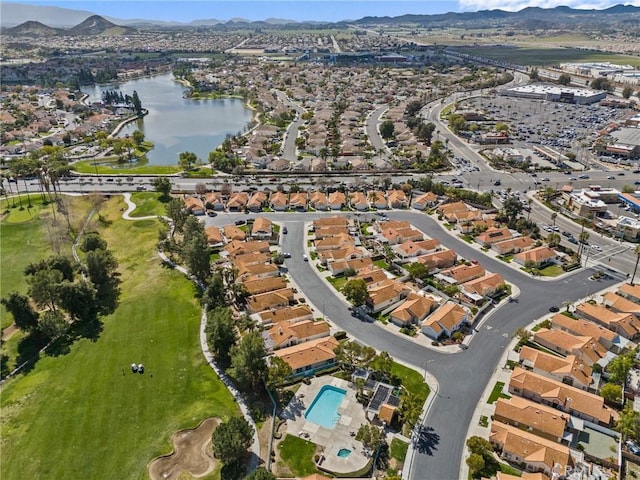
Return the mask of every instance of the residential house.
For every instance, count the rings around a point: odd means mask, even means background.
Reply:
[[[617,313],[621,313],[634,314],[638,318],[640,318],[640,304],[635,303],[620,295],[614,292],[606,292],[603,297],[603,304],[609,308],[613,311]]]
[[[630,340],[637,339],[640,335],[640,320],[634,314],[626,313],[618,313],[607,308],[601,305],[594,305],[588,302],[586,302],[577,306],[575,310],[575,314],[580,317],[594,322]]]
[[[227,242],[238,241],[244,241],[246,238],[246,234],[244,230],[235,225],[227,225],[223,227],[223,233],[225,238]]]
[[[614,410],[605,405],[603,397],[564,384],[535,373],[516,367],[512,373],[509,385],[509,392],[514,395],[518,395],[536,402],[548,405],[582,419],[605,426],[612,426],[618,415]]]
[[[185,209],[191,214],[196,216],[200,216],[205,214],[205,207],[203,203],[199,198],[195,197],[186,197],[184,200]]]
[[[493,227],[488,229],[484,232],[474,237],[474,241],[478,243],[484,247],[490,247],[494,243],[510,239],[514,236],[508,228],[497,228]]]
[[[551,407],[530,401],[521,397],[515,396],[508,399],[500,398],[496,401],[494,414],[492,420],[516,427],[553,442],[566,444],[572,437],[567,432],[570,420],[570,415],[562,413]]]
[[[442,281],[454,285],[467,282],[477,278],[481,277],[486,273],[484,268],[478,264],[470,264],[472,265],[462,264],[451,268],[440,271],[435,277]]]
[[[278,172],[289,170],[291,165],[290,161],[283,158],[275,158],[267,165],[267,169],[271,171]]]
[[[247,208],[249,211],[256,212],[261,211],[268,202],[268,197],[266,193],[262,191],[257,191],[252,194],[247,203]]]
[[[565,331],[552,329],[541,328],[533,335],[533,341],[550,350],[564,356],[572,354],[588,365],[595,363],[605,356],[606,350],[596,341],[591,337],[577,336]]]
[[[369,204],[366,197],[364,193],[355,191],[357,192],[349,192],[349,201],[351,208],[360,211],[365,211],[369,209]],[[332,208],[333,210],[333,202],[331,202]]]
[[[252,226],[251,235],[254,238],[263,239],[268,240],[272,235],[272,222],[264,217],[257,217],[254,221]]]
[[[310,194],[309,201],[309,206],[314,209],[318,211],[323,211],[329,209],[329,202],[325,193],[319,191],[315,191]]]
[[[344,193],[339,191],[334,192],[329,194],[328,204],[331,210],[340,210],[345,207],[346,203],[346,197]]]
[[[556,263],[558,259],[557,253],[552,249],[547,246],[542,246],[535,248],[518,253],[514,257],[514,261],[519,264],[524,266],[531,262],[535,268],[540,268],[552,263]]]
[[[491,249],[495,251],[499,255],[504,255],[515,254],[533,248],[535,242],[530,236],[521,236],[497,242],[491,244]]]
[[[332,215],[334,216],[320,218],[313,221],[314,231],[320,228],[325,227],[348,227],[349,223],[348,219],[343,216],[339,215]]]
[[[288,195],[283,192],[275,192],[271,194],[269,202],[270,202],[270,206],[273,210],[278,211],[284,211],[289,208]]]
[[[212,247],[218,247],[224,245],[224,240],[221,233],[220,228],[213,226],[209,226],[205,228],[205,234],[207,238],[208,245]]]
[[[426,266],[430,272],[441,269],[452,267],[457,260],[457,253],[453,250],[447,249],[424,255],[417,257],[416,261]]]
[[[388,207],[387,199],[383,191],[372,190],[367,193],[367,198],[369,202],[369,206],[378,210],[383,209],[387,209]]]
[[[428,192],[421,194],[415,194],[411,204],[414,209],[423,210],[430,208],[436,205],[438,199],[437,195],[432,192]]]
[[[536,373],[556,380],[583,390],[588,390],[593,381],[592,376],[592,368],[582,360],[575,355],[570,354],[565,357],[561,357],[544,351],[532,348],[528,346],[523,346],[519,353],[519,361],[522,367]]]
[[[242,242],[243,241],[234,240],[225,246],[225,251],[228,252],[229,256],[232,257],[239,255],[250,253],[267,253],[271,250],[268,242],[260,240],[254,240]]]
[[[366,300],[366,304],[369,310],[373,313],[379,312],[405,298],[410,289],[404,284],[392,279],[387,279],[380,284],[369,288],[368,289]]]
[[[404,191],[400,190],[388,190],[387,195],[388,205],[392,208],[396,209],[403,208],[408,208],[408,201],[407,196]]]
[[[318,257],[323,265],[327,265],[329,262],[350,260],[358,258],[370,257],[371,253],[367,250],[361,247],[357,247],[353,244],[347,244],[345,247],[331,250],[325,250],[318,252]]]
[[[478,303],[488,297],[493,297],[499,294],[505,285],[505,281],[501,274],[495,273],[487,273],[484,276],[471,280],[460,285],[461,293],[472,303]]]
[[[457,211],[452,213],[449,218],[450,222],[456,224],[461,233],[466,234],[472,233],[476,230],[478,223],[482,221],[482,217],[481,213],[477,210],[466,210],[464,211]],[[494,227],[488,227],[487,229],[496,228]]]
[[[637,284],[632,285],[628,283],[624,283],[618,287],[618,294],[631,301],[635,303],[640,303],[640,283],[635,283]]]
[[[412,228],[412,224],[408,221],[392,220],[376,220],[373,226],[375,231],[380,233],[387,229],[400,230]]]
[[[249,265],[264,264],[269,262],[271,257],[269,252],[252,252],[248,253],[242,253],[231,256],[233,266],[237,268],[243,265]]]
[[[286,288],[287,282],[285,278],[281,276],[276,277],[271,277],[252,279],[242,282],[243,285],[249,295],[255,295],[272,291]]]
[[[410,227],[408,228],[399,229],[391,228],[385,228],[381,233],[384,242],[390,245],[396,245],[401,244],[405,242],[410,241],[418,242],[423,240],[423,234],[419,231]]]
[[[230,212],[240,212],[244,210],[247,205],[249,197],[247,193],[243,192],[235,192],[230,195],[229,201],[228,199],[227,204],[227,210]]]
[[[300,305],[290,306],[258,312],[252,316],[262,327],[268,327],[274,324],[285,322],[293,323],[313,319],[313,310],[307,304],[298,304]]]
[[[416,241],[410,240],[406,241],[399,245],[394,246],[393,249],[397,256],[402,260],[407,260],[418,256],[437,251],[440,245],[440,241],[437,239],[425,239],[427,240]]]
[[[278,350],[274,352],[274,355],[282,359],[292,368],[294,377],[307,375],[311,375],[316,371],[334,366],[336,362],[336,355],[334,351],[338,347],[339,343],[333,336],[329,336]]]
[[[573,319],[559,313],[552,317],[552,328],[562,330],[578,336],[587,336],[594,339],[607,350],[616,353],[620,353],[629,348],[633,348],[631,342],[625,338],[614,332],[588,320],[580,319]]]
[[[383,269],[380,268],[375,265],[372,265],[368,267],[360,270],[354,278],[364,280],[368,288],[373,288],[380,285],[389,278]]]
[[[275,349],[284,348],[329,336],[330,332],[330,327],[328,323],[324,321],[306,320],[292,323],[286,322],[281,322],[273,325],[267,330],[263,331],[263,337],[265,341],[265,346],[269,352]]]
[[[433,297],[420,295],[414,292],[410,292],[402,304],[390,313],[390,321],[400,327],[405,327],[411,325],[418,325],[430,314],[437,308],[438,302]]]
[[[340,235],[349,235],[349,228],[346,226],[329,225],[331,226],[321,226],[315,229],[314,233],[316,240]]]
[[[238,272],[236,277],[240,281],[245,281],[250,279],[254,279],[280,276],[280,269],[275,264],[269,263],[263,263],[261,264],[242,264],[237,267]]]
[[[327,267],[333,276],[337,276],[342,274],[348,270],[353,270],[356,272],[369,267],[373,265],[372,257],[362,257],[360,258],[351,259],[345,260],[337,260],[327,263]]]
[[[450,302],[446,302],[425,319],[422,323],[421,327],[424,334],[433,339],[437,339],[443,337],[449,337],[463,326],[468,323],[469,317],[469,313],[466,308],[456,303]]]
[[[298,211],[306,211],[307,209],[308,196],[306,192],[298,192],[296,193],[291,193],[289,201],[289,208]]]
[[[209,192],[205,194],[204,203],[206,208],[215,210],[216,211],[223,211],[225,207],[224,200],[223,196],[222,196],[221,192]]]
[[[282,289],[268,292],[251,296],[247,298],[247,307],[249,311],[254,313],[273,308],[288,306],[295,296],[292,288],[284,288]]]
[[[514,464],[524,464],[524,469],[528,472],[541,472],[550,477],[555,466],[559,464],[563,470],[573,467],[573,460],[570,454],[569,447],[522,430],[516,427],[493,421],[491,427],[489,440],[501,457]],[[569,469],[562,473],[569,473]]]
[[[466,205],[463,201],[456,201],[458,202],[446,203],[442,204],[437,207],[436,212],[440,215],[444,217],[448,220],[449,216],[456,212],[462,211],[466,211],[470,209],[470,207]]]
[[[355,245],[355,239],[351,235],[345,234],[335,236],[326,238],[314,241],[314,245],[317,251],[320,252],[324,250],[328,250],[344,248],[348,244]]]

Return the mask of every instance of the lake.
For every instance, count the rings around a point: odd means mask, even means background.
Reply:
[[[227,134],[234,135],[245,130],[252,118],[252,111],[245,107],[242,100],[233,98],[205,100],[194,100],[182,97],[187,88],[172,80],[172,73],[138,79],[118,84],[89,86],[82,87],[82,91],[89,94],[91,101],[99,101],[104,90],[119,89],[125,95],[131,95],[136,90],[144,108],[150,112],[141,120],[127,124],[117,136],[129,135],[136,130],[143,131],[146,139],[154,143],[155,147],[147,155],[150,164],[163,165],[176,164],[180,153],[187,151],[193,152],[206,163],[208,154],[223,142]]]

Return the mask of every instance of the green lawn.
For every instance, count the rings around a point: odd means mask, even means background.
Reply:
[[[422,374],[405,366],[395,362],[393,362],[391,372],[391,374],[401,380],[401,385],[408,391],[415,394],[424,402],[428,396],[430,391],[429,387],[425,382]]]
[[[23,196],[24,211],[18,207],[12,208],[13,201],[0,201],[0,212],[9,212],[2,215],[2,220],[0,224],[0,243],[2,251],[0,258],[0,298],[3,298],[11,292],[16,291],[26,293],[27,285],[23,272],[26,266],[35,261],[44,258],[48,255],[49,246],[46,226],[43,218],[51,218],[51,206],[43,206],[40,195],[31,195],[33,208],[26,209],[27,201]],[[11,324],[13,320],[2,305],[0,307],[0,328],[5,328]]]
[[[298,437],[287,434],[284,440],[278,446],[282,460],[286,463],[292,473],[298,477],[302,477],[310,475],[317,472],[314,461],[313,456],[317,448],[316,444],[307,441]]]
[[[560,265],[551,264],[539,270],[540,275],[548,277],[555,277],[560,275],[564,273]]]
[[[177,165],[149,165],[131,166],[128,164],[120,165],[116,162],[105,164],[105,163],[94,165],[94,161],[88,160],[77,162],[71,165],[72,170],[84,174],[95,174],[97,169],[98,174],[174,174],[183,170]]]
[[[390,445],[390,457],[396,460],[401,463],[403,463],[405,459],[407,453],[408,447],[408,443],[398,439],[399,438],[393,438]]]
[[[339,292],[341,292],[343,287],[347,281],[347,278],[343,277],[339,277],[329,276],[330,277],[326,277],[330,284]]]
[[[103,330],[95,341],[84,339],[75,342],[68,353],[58,356],[43,355],[31,371],[7,382],[3,388],[1,403],[2,459],[0,475],[4,480],[31,478],[148,478],[147,465],[154,457],[171,451],[170,435],[179,429],[196,426],[205,417],[214,416],[226,418],[239,412],[231,396],[204,360],[199,343],[199,309],[192,284],[176,271],[164,269],[154,251],[159,223],[153,219],[130,222],[119,219],[124,202],[118,196],[104,206],[102,214],[110,226],[101,232],[118,258],[122,282],[120,304],[115,313],[103,319]],[[133,362],[145,364],[146,371],[144,375],[130,373],[129,365]],[[23,238],[35,238],[36,234],[25,229]],[[7,271],[3,268],[3,283]]]
[[[384,270],[388,270],[389,269],[389,265],[384,259],[374,260],[373,264],[379,268]]]
[[[496,382],[492,391],[487,401],[488,404],[493,404],[499,398],[507,398],[505,399],[511,398],[510,396],[503,393],[504,382]]]
[[[160,194],[153,192],[136,192],[131,194],[131,199],[136,205],[136,209],[131,214],[132,217],[141,217],[153,215],[165,215],[166,213],[165,204],[159,201]]]

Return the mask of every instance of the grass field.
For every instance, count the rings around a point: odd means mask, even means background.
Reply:
[[[408,443],[405,442],[397,438],[393,438],[390,445],[390,457],[396,460],[401,463],[403,463],[405,459],[408,449]]]
[[[280,455],[282,459],[287,465],[292,473],[298,477],[302,477],[310,475],[317,472],[313,459],[313,456],[316,450],[316,444],[292,435],[287,434],[284,440],[278,446],[280,450]]]
[[[160,194],[153,192],[136,192],[131,194],[131,200],[135,203],[137,207],[131,214],[132,217],[141,217],[153,215],[165,215],[166,211],[165,204],[159,201]]]
[[[126,164],[122,166],[115,162],[108,164],[100,164],[94,165],[94,161],[89,160],[77,162],[71,165],[71,169],[79,173],[88,174],[120,174],[124,175],[133,174],[174,174],[183,170],[177,165],[152,165],[130,166]]]
[[[539,66],[548,65],[553,65],[566,62],[608,62],[636,66],[640,66],[640,58],[632,56],[568,48],[501,47],[476,46],[467,48],[463,47],[458,48],[459,51],[473,55],[483,57],[504,61],[513,62],[523,65]]]
[[[395,362],[393,362],[391,372],[392,375],[401,379],[401,385],[410,392],[418,396],[423,404],[430,392],[429,386],[425,382],[422,374],[416,371]]]
[[[231,396],[204,360],[199,343],[199,307],[194,295],[194,287],[178,272],[164,268],[154,252],[158,222],[154,220],[126,221],[119,219],[122,197],[116,197],[105,204],[102,213],[108,226],[101,232],[118,258],[122,282],[120,304],[115,313],[103,319],[103,330],[95,341],[82,339],[75,342],[68,353],[60,356],[42,356],[30,372],[8,381],[3,387],[1,403],[2,455],[0,475],[4,480],[30,478],[148,478],[146,466],[156,456],[171,451],[170,435],[179,429],[196,426],[205,417],[214,416],[226,418],[239,412]],[[131,362],[144,363],[146,370],[144,375],[130,373]],[[37,223],[34,228],[22,230],[20,234],[26,238],[37,237]],[[7,272],[4,267],[1,273],[4,285]]]

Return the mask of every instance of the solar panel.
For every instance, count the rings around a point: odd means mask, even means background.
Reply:
[[[390,393],[390,389],[387,385],[379,384],[369,404],[368,409],[378,412],[382,404],[387,402],[386,401]]]

